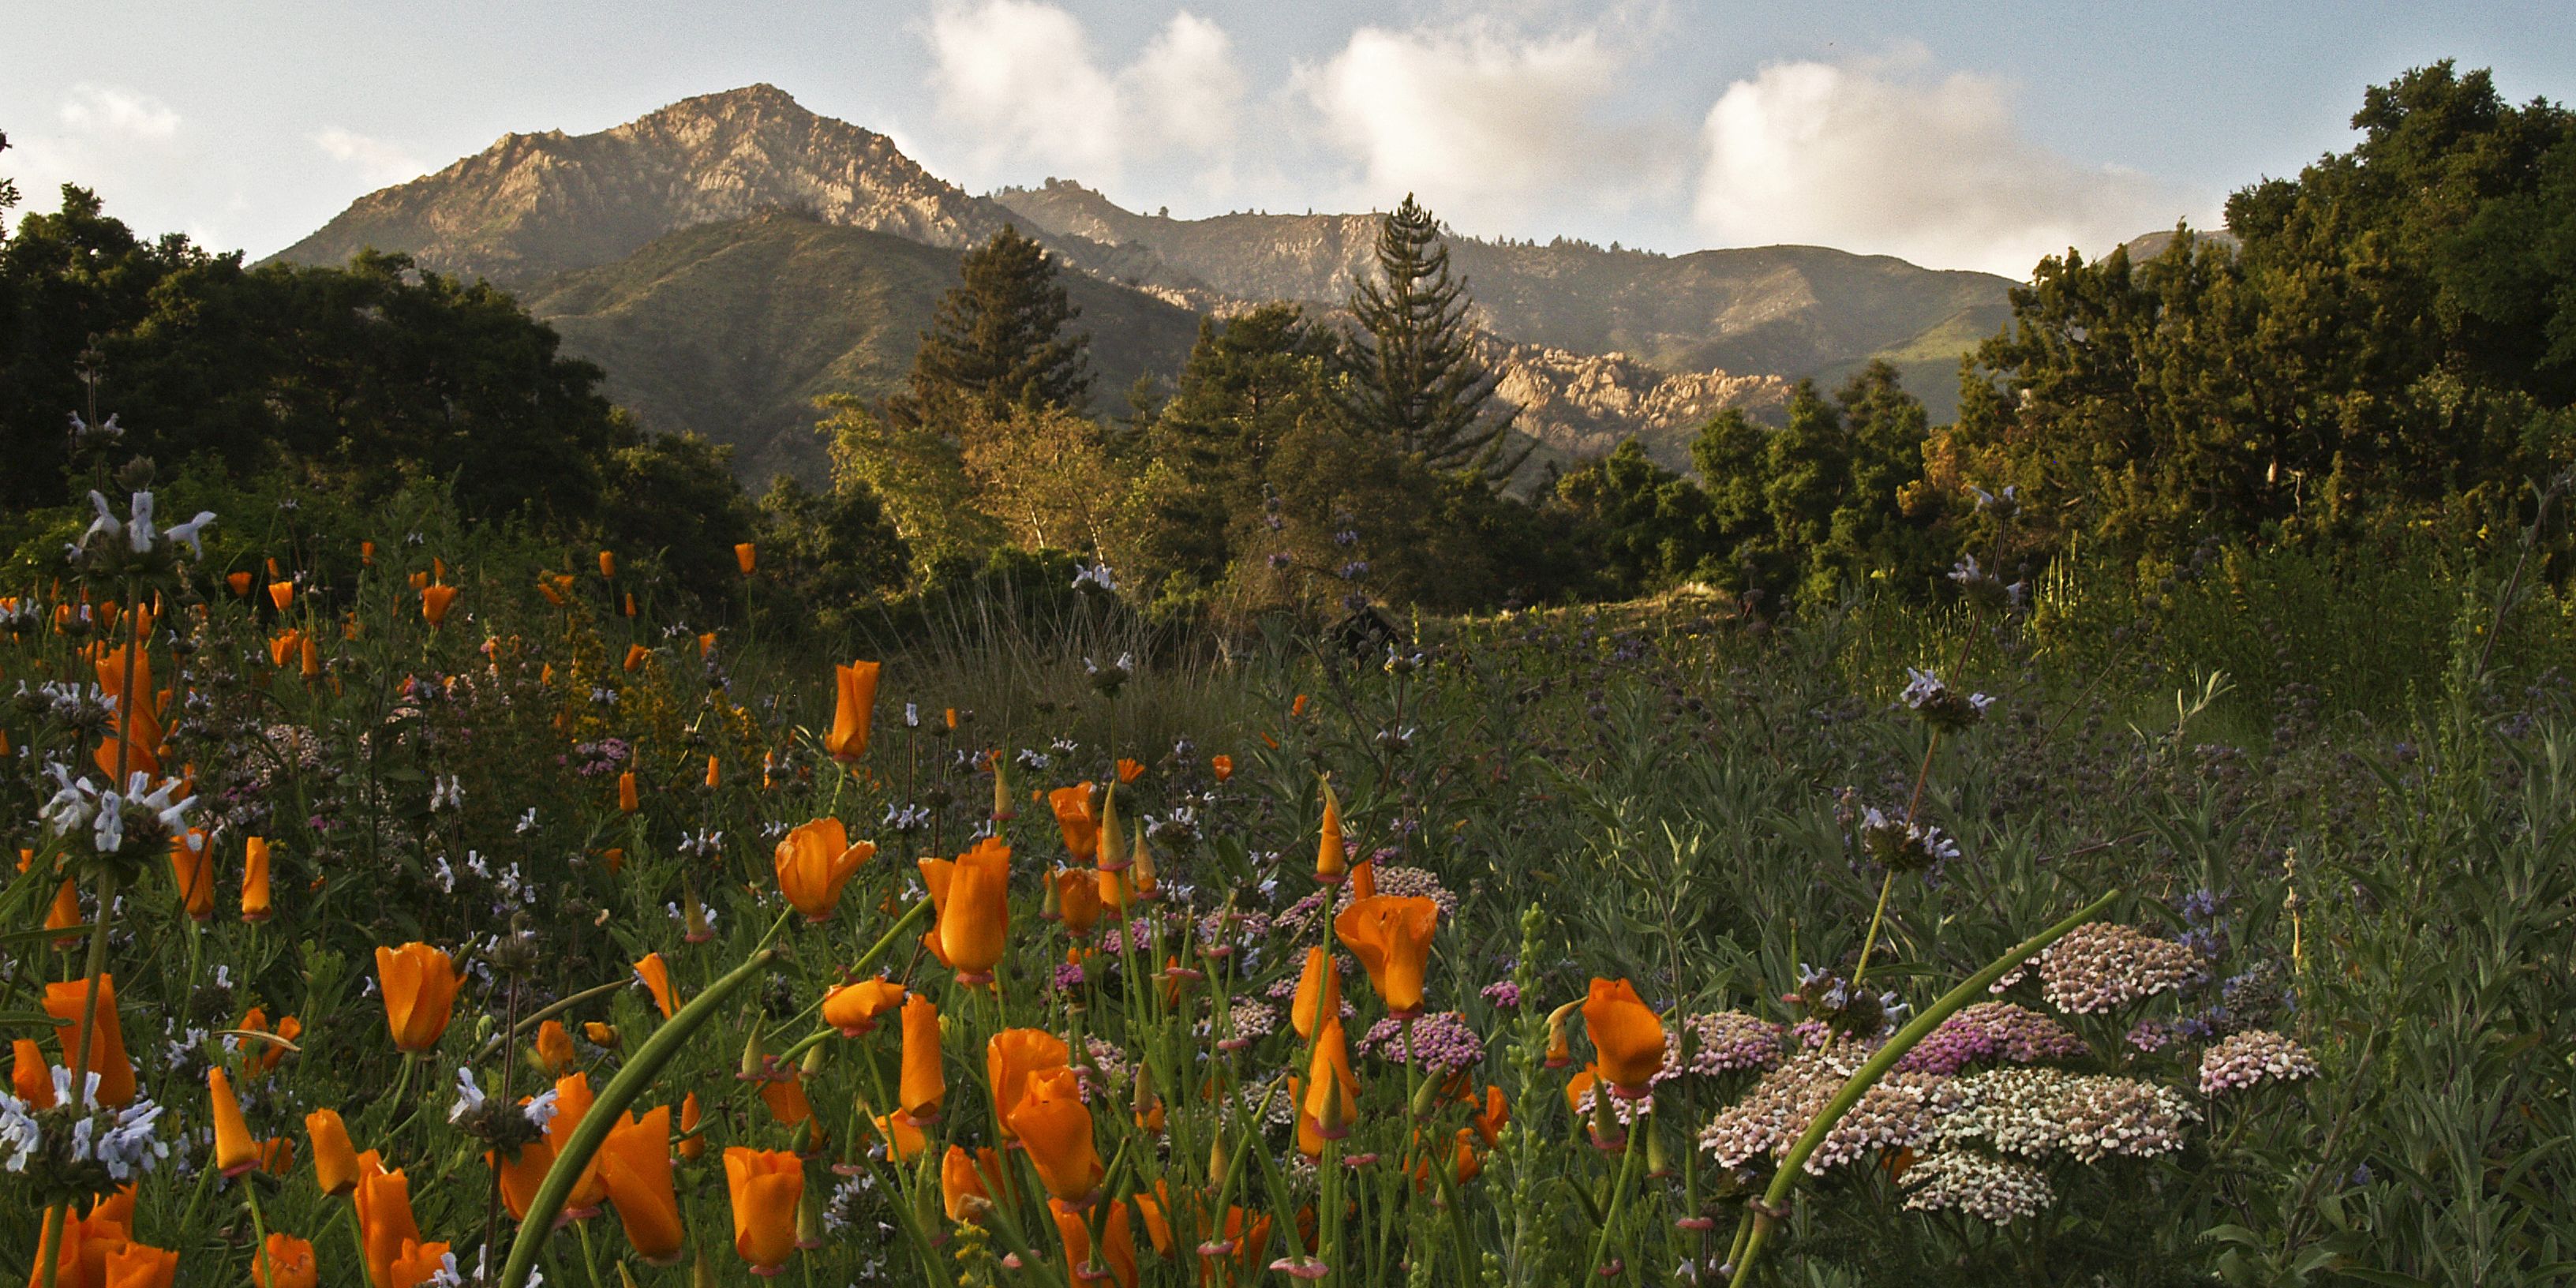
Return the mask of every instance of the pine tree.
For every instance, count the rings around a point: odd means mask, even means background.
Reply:
[[[1509,477],[1528,457],[1528,449],[1508,454],[1503,436],[1508,418],[1486,414],[1496,379],[1474,355],[1465,317],[1471,303],[1465,279],[1451,277],[1448,252],[1435,217],[1409,196],[1382,221],[1375,250],[1380,280],[1361,282],[1350,303],[1364,334],[1353,337],[1347,359],[1351,377],[1344,409],[1352,424],[1365,432],[1380,434],[1436,471],[1473,470],[1494,485]]]
[[[1007,224],[989,243],[967,252],[961,263],[963,282],[945,295],[915,359],[908,389],[887,402],[889,417],[908,426],[933,418],[940,408],[961,400],[988,419],[1005,419],[1013,409],[1054,408],[1080,412],[1086,407],[1092,379],[1088,356],[1089,334],[1065,332],[1080,310],[1071,304],[1052,259],[1040,244]]]

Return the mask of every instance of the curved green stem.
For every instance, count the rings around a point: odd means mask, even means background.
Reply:
[[[499,1281],[503,1288],[524,1288],[538,1256],[577,1180],[625,1109],[636,1100],[694,1034],[711,1019],[739,989],[768,969],[776,955],[764,949],[718,980],[680,1010],[637,1049],[635,1055],[605,1087],[566,1142],[528,1206]]]
[[[2107,908],[2122,893],[2115,889],[2004,953],[1925,1010],[1854,1072],[1783,1159],[1765,1196],[1754,1210],[1752,1228],[1729,1285],[1733,1288],[1748,1285],[1770,1229],[1778,1221],[1771,1213],[1781,1209],[1808,1160],[1843,1115],[1907,1053],[1951,1015],[1980,998],[1994,981]]]

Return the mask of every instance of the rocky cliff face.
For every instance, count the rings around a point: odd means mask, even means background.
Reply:
[[[1497,397],[1518,409],[1512,427],[1540,445],[1534,459],[1561,462],[1606,454],[1624,438],[1635,436],[1658,463],[1679,472],[1692,469],[1688,445],[1711,416],[1733,407],[1759,415],[1785,406],[1791,386],[1777,375],[1733,375],[1721,370],[1667,375],[1621,354],[1585,355],[1548,347],[1488,341],[1483,357],[1497,374]]]

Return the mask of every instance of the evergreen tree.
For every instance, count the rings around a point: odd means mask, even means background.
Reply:
[[[907,390],[888,401],[888,413],[902,424],[917,425],[959,401],[989,419],[1005,419],[1014,408],[1057,408],[1079,412],[1087,405],[1092,378],[1088,355],[1089,334],[1065,332],[1080,310],[1070,302],[1052,258],[1039,243],[1007,224],[989,243],[967,252],[961,263],[962,282],[943,298],[930,329],[923,332]]]
[[[1528,450],[1507,454],[1503,435],[1509,419],[1486,414],[1496,379],[1475,356],[1466,317],[1470,302],[1465,279],[1451,277],[1448,252],[1435,217],[1409,196],[1381,222],[1375,250],[1379,279],[1360,283],[1350,303],[1364,334],[1352,337],[1346,413],[1358,429],[1385,437],[1435,471],[1472,470],[1497,485],[1526,461]]]

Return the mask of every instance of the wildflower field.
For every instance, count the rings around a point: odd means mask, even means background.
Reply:
[[[2367,593],[2330,594],[2288,559],[2197,559],[2145,599],[2059,572],[2011,589],[1965,565],[1941,607],[1850,606],[1777,627],[1714,597],[1321,631],[1276,624],[1221,637],[1138,619],[1106,570],[817,642],[743,547],[736,600],[671,610],[649,556],[517,546],[407,502],[321,532],[294,515],[155,516],[148,471],[104,486],[65,563],[0,598],[0,829],[19,859],[0,903],[13,1094],[0,1101],[0,1263],[33,1285],[810,1284],[2521,1284],[2576,1276],[2569,997],[2576,761],[2561,606],[2486,569],[2410,554]]]

